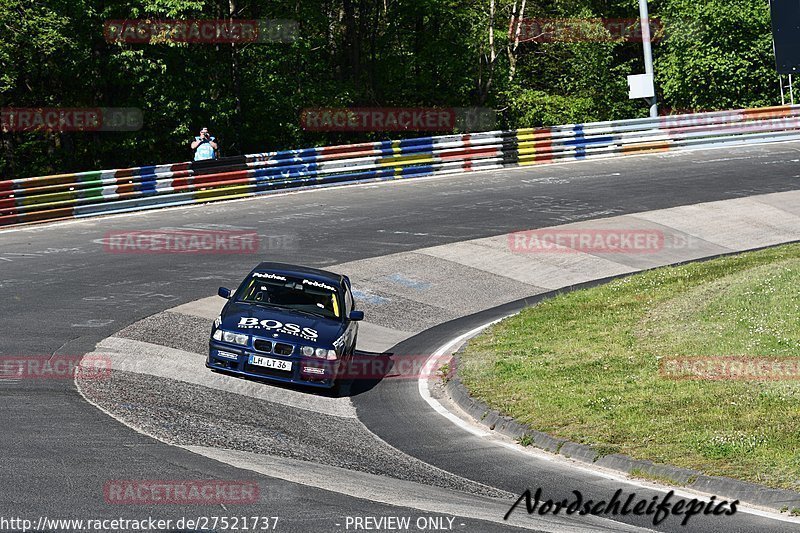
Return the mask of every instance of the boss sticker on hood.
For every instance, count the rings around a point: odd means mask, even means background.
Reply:
[[[241,317],[238,326],[241,329],[265,329],[281,333],[297,336],[304,339],[313,341],[317,339],[319,335],[317,330],[291,323],[284,323],[273,319],[261,320],[251,317]]]

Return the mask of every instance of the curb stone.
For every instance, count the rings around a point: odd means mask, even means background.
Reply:
[[[746,502],[779,510],[783,508],[790,510],[800,507],[800,493],[793,491],[767,487],[753,483],[741,481],[723,477],[700,475],[691,486],[696,489],[706,492],[714,492]]]
[[[575,443],[567,441],[563,443],[558,453],[566,457],[582,461],[588,463],[593,463],[597,460],[599,456],[598,452],[589,446]]]
[[[703,475],[700,471],[662,464],[657,464],[647,460],[637,460],[622,454],[611,454],[603,456],[590,446],[572,442],[562,438],[554,437],[523,424],[489,407],[486,403],[471,397],[458,376],[450,377],[445,387],[445,391],[455,403],[471,417],[490,430],[519,441],[527,436],[537,448],[585,463],[593,464],[628,475],[642,473],[671,482],[678,486],[682,486],[728,499],[776,510],[800,508],[800,492],[772,488],[748,482],[722,477]],[[466,342],[453,356],[457,358],[467,344]]]

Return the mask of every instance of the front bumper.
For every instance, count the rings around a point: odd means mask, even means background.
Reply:
[[[342,361],[327,361],[295,355],[285,357],[272,354],[265,354],[242,347],[234,348],[228,345],[212,341],[209,345],[209,353],[205,366],[210,369],[226,372],[237,376],[321,388],[333,388]],[[251,355],[292,362],[292,371],[277,370],[248,364]]]

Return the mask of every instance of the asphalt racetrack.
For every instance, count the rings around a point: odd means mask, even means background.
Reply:
[[[800,143],[784,143],[753,147],[625,158],[317,190],[239,201],[0,231],[0,289],[3,303],[0,356],[83,355],[110,336],[176,306],[214,295],[218,286],[236,284],[260,259],[325,267],[510,232],[675,207],[800,189]],[[360,470],[337,462],[335,450],[326,448],[327,459],[314,471],[314,457],[283,457],[258,470],[244,467],[258,460],[232,443],[239,453],[214,459],[211,452],[175,447],[132,430],[83,399],[72,380],[18,380],[0,377],[2,428],[0,432],[0,517],[47,518],[165,518],[248,515],[279,517],[275,531],[356,531],[353,517],[409,516],[412,520],[454,516],[453,523],[429,521],[459,531],[794,531],[800,524],[741,512],[732,517],[697,516],[686,527],[671,519],[656,527],[645,517],[541,517],[518,512],[510,524],[503,524],[500,501],[506,499],[505,511],[523,489],[541,487],[549,499],[567,497],[574,489],[596,498],[610,498],[617,488],[649,499],[656,491],[545,460],[530,460],[508,448],[493,446],[451,424],[426,407],[409,382],[395,381],[352,392],[353,413],[342,414],[379,437],[381,458],[401,457],[420,473],[407,479],[391,474],[392,462],[375,459],[374,468]],[[131,506],[107,504],[102,488],[113,480],[209,479],[255,480],[261,488],[260,503],[244,507],[173,505]],[[109,254],[103,243],[108,232],[168,229],[257,231],[264,246],[258,255]],[[394,351],[428,353],[457,335],[520,307],[520,302],[499,310],[452,320],[400,343]],[[175,401],[172,413],[181,434],[210,431],[207,427],[180,422],[192,417],[181,409],[246,413],[255,408],[244,398],[196,392],[204,404]],[[358,489],[386,476],[385,494]],[[308,478],[291,477],[306,468]],[[302,446],[302,434],[291,445]],[[471,510],[483,506],[489,514]]]

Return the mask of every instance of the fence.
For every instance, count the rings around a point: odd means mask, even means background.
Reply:
[[[557,126],[548,128],[462,134],[264,153],[215,160],[86,172],[0,181],[0,226],[134,211],[254,196],[283,190],[494,169],[655,152],[800,139],[800,106],[777,107]]]

